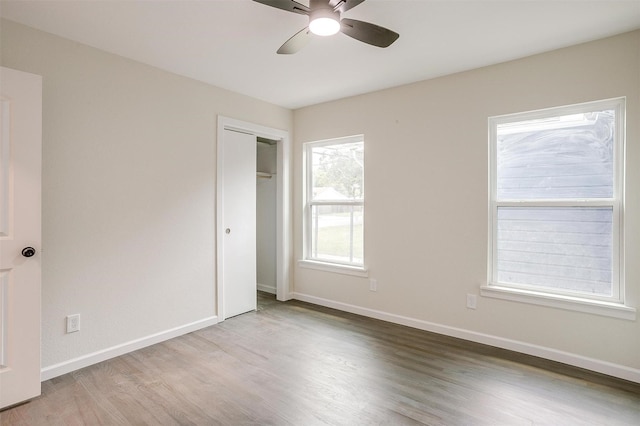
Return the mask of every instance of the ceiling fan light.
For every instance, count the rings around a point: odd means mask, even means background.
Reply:
[[[340,24],[335,20],[331,18],[318,18],[310,22],[309,27],[310,31],[315,34],[321,36],[328,36],[336,34],[340,29]]]
[[[314,34],[321,36],[328,36],[336,34],[340,30],[339,13],[334,12],[331,10],[321,9],[312,12],[310,16],[309,30]]]

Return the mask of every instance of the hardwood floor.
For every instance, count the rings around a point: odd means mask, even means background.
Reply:
[[[640,385],[623,381],[545,360],[299,302],[277,303],[271,295],[260,294],[258,311],[232,318],[214,326],[44,382],[42,396],[28,403],[0,413],[1,425],[252,425],[532,425],[640,425]]]

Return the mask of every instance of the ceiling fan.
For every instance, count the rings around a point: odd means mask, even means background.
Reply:
[[[278,50],[277,54],[292,54],[297,52],[305,46],[314,35],[327,36],[341,32],[355,39],[371,45],[386,48],[398,39],[399,34],[388,29],[366,22],[345,18],[341,18],[341,14],[364,2],[366,0],[310,0],[309,7],[293,0],[253,0],[259,3],[287,11],[309,16],[309,25],[297,33],[284,43]]]

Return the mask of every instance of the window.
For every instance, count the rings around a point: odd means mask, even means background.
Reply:
[[[305,246],[305,260],[362,268],[364,264],[363,224],[364,212],[364,144],[362,135],[309,143],[305,144],[306,164]]]
[[[534,295],[550,298],[596,303],[623,304],[621,244],[623,234],[622,221],[624,122],[624,98],[490,118],[490,221],[488,290],[497,288],[515,293]]]

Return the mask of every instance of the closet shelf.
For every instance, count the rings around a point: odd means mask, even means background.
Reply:
[[[257,178],[271,179],[273,175],[274,174],[263,172],[257,172]]]

